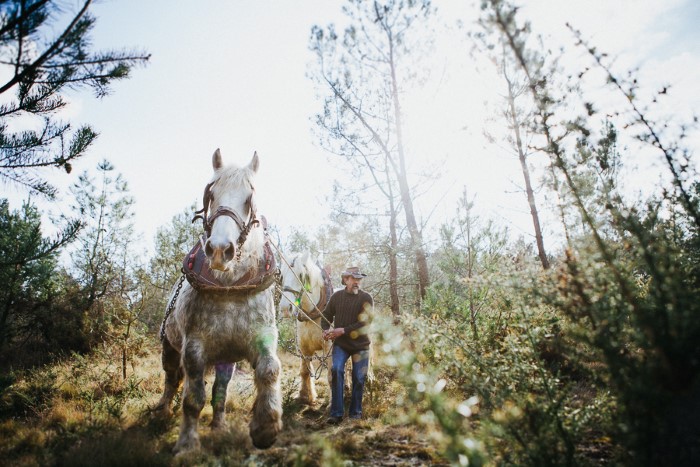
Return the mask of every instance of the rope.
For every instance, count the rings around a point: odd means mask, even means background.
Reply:
[[[270,242],[270,243],[277,251],[281,259],[288,267],[301,286],[300,293],[305,294],[311,303],[313,303],[314,309],[321,313],[320,318],[325,321],[332,327],[332,324],[320,311],[307,291],[304,286],[304,283],[293,270],[286,258],[277,246]],[[292,303],[292,306],[305,315],[308,320],[312,322],[323,331],[322,327],[312,319],[309,316],[301,307],[296,305],[297,304]]]
[[[301,359],[306,364],[310,374],[313,374],[315,380],[318,380],[323,370],[328,368],[327,362],[332,352],[333,346],[333,342],[330,343],[329,349],[326,354],[306,356],[302,354],[300,349],[298,333],[295,333],[295,348],[292,348],[291,339],[288,343],[280,339],[279,343],[288,352]],[[304,283],[294,271],[285,256],[276,245],[270,243],[277,251],[281,259],[288,267],[301,286],[300,295],[302,293],[306,295],[310,302],[314,304],[314,309],[320,311],[312,298],[304,286]],[[292,306],[307,317],[309,321],[323,331],[323,328],[314,320],[309,317],[304,309],[292,302]],[[318,360],[319,364],[313,373],[310,366],[313,360]],[[321,313],[320,317],[332,327],[332,323]],[[282,293],[282,287],[278,284],[277,286]],[[281,322],[281,317],[277,320]]]
[[[298,333],[295,333],[295,339],[285,340],[279,338],[279,345],[289,353],[301,359],[305,363],[310,374],[313,374],[315,380],[318,380],[324,369],[328,369],[328,358],[332,355],[333,343],[331,342],[327,353],[319,355],[314,354],[310,356],[302,355],[298,339]],[[311,370],[311,365],[314,360],[318,360],[319,364],[313,372]],[[282,317],[278,318],[278,322],[282,322]]]

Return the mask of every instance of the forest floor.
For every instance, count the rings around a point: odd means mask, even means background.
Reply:
[[[129,368],[127,380],[123,380],[120,368],[110,361],[109,351],[97,358],[74,356],[57,364],[23,374],[0,392],[0,457],[5,465],[98,465],[102,467],[113,465],[356,465],[361,466],[448,465],[447,461],[432,447],[429,434],[419,432],[403,419],[394,401],[401,391],[389,373],[380,368],[374,368],[375,378],[365,392],[363,420],[345,420],[339,425],[327,425],[329,392],[325,374],[319,374],[316,383],[319,398],[314,406],[301,405],[296,398],[299,386],[299,358],[282,350],[279,355],[283,365],[282,386],[284,428],[273,446],[265,450],[254,448],[248,433],[248,422],[255,395],[251,369],[245,365],[236,372],[230,384],[226,406],[227,428],[215,430],[208,427],[212,414],[208,399],[200,420],[201,449],[176,456],[172,452],[178,435],[181,413],[178,397],[172,419],[163,419],[152,412],[162,389],[162,373],[158,348],[144,350]],[[213,373],[207,376],[207,391],[213,383]]]

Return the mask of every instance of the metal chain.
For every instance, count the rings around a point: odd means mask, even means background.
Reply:
[[[306,364],[310,374],[311,372],[311,364],[314,360],[318,360],[319,364],[313,374],[315,380],[318,380],[324,369],[328,369],[328,359],[332,352],[333,343],[330,344],[328,353],[319,355],[315,354],[308,356],[302,355],[298,340],[298,335],[295,331],[295,338],[293,339],[285,340],[280,338],[278,342],[283,349],[289,353],[301,359]],[[282,290],[278,282],[275,286],[278,292]],[[282,320],[281,315],[278,319],[278,325]]]
[[[174,309],[176,301],[178,297],[184,281],[185,275],[183,274],[180,279],[177,286],[176,290],[167,309],[163,320],[161,325],[160,334],[160,341],[163,342],[165,335],[165,327],[167,320]]]
[[[306,295],[309,300],[313,303],[313,300],[304,287],[304,283],[296,274],[293,270],[286,258],[278,247],[272,242],[269,243],[277,250],[281,260],[288,266],[290,270],[302,287],[300,292]],[[300,307],[294,305],[294,307],[298,309],[298,311],[304,314],[308,320],[314,323],[318,327],[323,330],[320,324],[316,323],[315,320],[311,319],[307,313]],[[325,321],[332,327],[332,323],[321,313],[320,318]],[[314,307],[317,311],[318,309],[314,303]]]

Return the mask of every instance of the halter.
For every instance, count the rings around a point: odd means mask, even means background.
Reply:
[[[333,290],[330,278],[320,264],[315,264],[320,269],[323,280],[323,284],[321,288],[319,300],[315,305],[312,301],[313,309],[307,312],[302,308],[301,303],[304,293],[310,298],[309,292],[311,287],[308,273],[301,273],[300,277],[295,274],[293,270],[296,258],[288,266],[301,286],[298,290],[288,286],[283,287],[281,291],[293,293],[295,298],[293,306],[300,311],[293,313],[299,321],[315,320],[319,317],[323,317],[322,314],[329,300]]]
[[[236,224],[240,230],[240,234],[237,243],[237,251],[236,260],[240,259],[241,252],[241,248],[252,228],[259,223],[252,199],[252,195],[247,199],[245,204],[249,207],[250,213],[249,219],[247,224],[232,208],[225,206],[219,206],[211,216],[208,215],[210,205],[213,198],[211,191],[212,186],[216,183],[216,179],[205,186],[203,197],[203,208],[195,212],[192,223],[199,219],[202,219],[205,233],[203,244],[210,235],[214,221],[221,216],[225,216],[231,218]]]
[[[303,287],[298,290],[296,290],[291,287],[287,286],[283,287],[282,292],[291,292],[295,296],[294,304],[296,307],[301,308],[301,303],[302,297],[304,293],[309,291],[309,287],[305,283],[304,287]]]
[[[300,278],[297,277],[302,286],[299,290],[293,288],[288,286],[283,287],[282,292],[290,292],[294,295],[295,299],[293,303],[296,307],[301,309],[301,305],[302,297],[305,291],[309,292],[310,284],[307,279],[306,274],[302,273]],[[294,259],[289,267],[292,272],[297,258]]]

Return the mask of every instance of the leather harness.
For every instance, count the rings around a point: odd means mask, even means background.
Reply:
[[[267,231],[267,222],[265,217],[261,215],[259,221],[256,216],[256,210],[250,197],[246,202],[250,209],[250,221],[246,224],[235,211],[225,206],[219,206],[213,214],[208,216],[209,206],[213,198],[211,188],[215,182],[211,182],[205,186],[203,201],[203,209],[195,212],[192,222],[201,219],[204,225],[205,233],[186,256],[183,261],[182,271],[188,281],[195,290],[202,291],[224,293],[249,293],[266,289],[276,281],[277,266]],[[224,285],[214,275],[209,265],[203,246],[211,232],[214,220],[221,216],[227,216],[235,221],[241,232],[238,241],[238,258],[240,258],[240,247],[245,241],[252,228],[262,227],[264,231],[265,241],[263,248],[264,252],[259,261],[257,267],[250,269],[232,285]]]
[[[323,281],[323,286],[321,289],[319,301],[314,307],[314,309],[308,312],[297,313],[297,320],[301,322],[313,320],[320,318],[328,303],[333,292],[333,287],[330,275],[327,272],[324,268],[317,264],[317,265],[321,270]],[[295,293],[299,302],[304,292],[304,284],[302,288],[298,291],[285,287],[284,291],[289,291]]]

